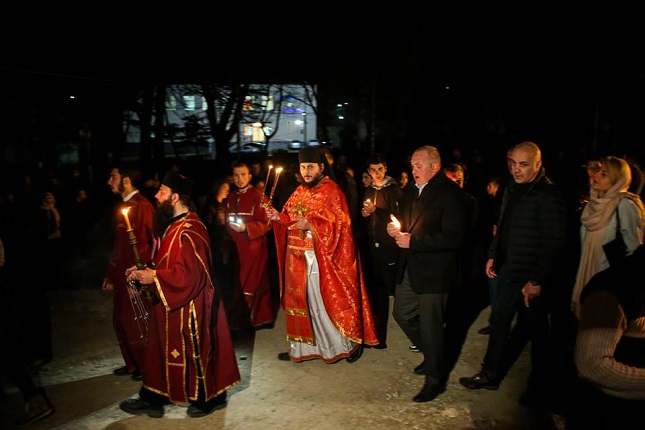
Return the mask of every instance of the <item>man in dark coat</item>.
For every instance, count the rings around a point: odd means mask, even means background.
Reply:
[[[461,264],[462,248],[469,223],[464,194],[457,184],[447,178],[441,167],[439,151],[433,146],[422,146],[413,153],[411,163],[415,184],[405,188],[399,205],[401,219],[388,224],[387,231],[402,250],[394,301],[393,317],[413,344],[419,346],[424,355],[424,360],[413,372],[425,375],[425,383],[421,391],[412,399],[416,402],[429,402],[445,390],[446,385],[443,366],[443,344],[444,316],[448,295],[457,283]]]
[[[481,371],[471,377],[461,377],[459,383],[467,388],[496,390],[524,348],[529,338],[531,342],[531,370],[528,382],[528,389],[519,400],[523,405],[532,406],[543,403],[546,391],[549,327],[547,299],[548,289],[555,271],[556,264],[562,257],[565,241],[567,220],[565,203],[558,188],[545,174],[541,159],[541,152],[538,146],[531,142],[521,142],[507,152],[507,163],[514,180],[505,189],[502,204],[499,229],[490,246],[486,266],[487,277],[499,279],[496,305],[491,315],[491,332]],[[511,332],[511,326],[517,314],[517,322]]]

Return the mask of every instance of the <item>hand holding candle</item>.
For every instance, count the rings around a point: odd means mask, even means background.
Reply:
[[[367,200],[363,201],[363,206],[361,210],[361,213],[363,217],[367,217],[374,213],[376,208],[374,204],[374,203],[371,202],[371,199],[365,199]]]
[[[396,229],[400,230],[401,226],[401,225],[398,219],[392,214],[390,214],[390,218],[392,223],[395,227]]]
[[[392,214],[390,216],[391,222],[387,224],[386,229],[387,233],[392,237],[395,237],[401,233],[400,228],[401,230],[401,225],[398,219]]]
[[[391,222],[387,224],[387,232],[390,236],[394,238],[397,245],[401,248],[405,249],[410,248],[411,234],[401,232],[401,225],[398,219],[392,214],[390,216]]]

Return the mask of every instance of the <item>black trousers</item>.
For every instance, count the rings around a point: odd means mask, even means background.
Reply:
[[[528,382],[529,386],[536,389],[545,389],[548,379],[547,370],[549,329],[548,308],[543,297],[538,297],[531,300],[528,308],[524,304],[524,300],[521,290],[526,282],[512,282],[508,277],[506,272],[502,266],[499,273],[499,285],[497,295],[496,305],[491,315],[491,330],[487,349],[483,363],[484,368],[491,371],[495,379],[502,380],[521,354],[528,342],[531,341],[531,371]],[[515,326],[511,329],[515,317],[518,317]]]
[[[417,294],[412,290],[406,270],[402,283],[396,285],[395,297],[393,309],[393,317],[402,330],[411,342],[420,347],[424,357],[424,367],[426,378],[426,384],[438,386],[445,383],[444,378],[444,316],[448,297],[448,293],[439,293]]]

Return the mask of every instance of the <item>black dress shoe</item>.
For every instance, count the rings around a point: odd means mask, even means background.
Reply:
[[[346,358],[347,362],[352,363],[356,362],[362,355],[363,351],[363,346],[359,345],[357,349],[349,356]]]
[[[496,380],[492,377],[491,372],[486,370],[487,369],[483,369],[472,377],[465,377],[459,378],[459,383],[463,386],[469,389],[478,389],[497,390],[501,382]]]
[[[530,388],[519,397],[519,403],[523,406],[530,408],[545,408],[548,403],[547,399],[547,395],[542,391]]]
[[[489,335],[491,332],[491,327],[489,326],[485,326],[487,327],[484,327],[479,330],[478,329],[478,334],[483,335]]]
[[[137,381],[141,381],[144,379],[144,375],[140,372],[136,372],[132,374],[131,379]]]
[[[224,392],[213,399],[204,405],[192,404],[188,407],[187,411],[187,415],[192,418],[198,418],[206,416],[212,413],[217,410],[223,409],[226,405],[226,392]]]
[[[418,375],[424,375],[425,373],[425,361],[421,363],[413,369],[413,372]]]
[[[278,359],[284,361],[289,361],[291,360],[289,352],[282,352],[278,354]]]
[[[441,393],[445,392],[446,388],[445,386],[431,386],[425,385],[422,389],[417,395],[413,397],[413,401],[418,403],[422,403],[431,401],[435,399]]]
[[[130,374],[126,366],[122,366],[113,370],[113,374],[119,376],[126,376]]]
[[[269,322],[271,323],[266,323],[255,327],[256,332],[257,331],[262,330],[269,330],[274,328],[275,324],[274,322]]]
[[[123,411],[133,415],[147,415],[151,418],[161,418],[164,413],[164,406],[152,404],[140,399],[128,399],[120,403],[119,407]]]
[[[420,348],[416,345],[414,344],[409,346],[409,350],[413,352],[417,353],[421,352]]]

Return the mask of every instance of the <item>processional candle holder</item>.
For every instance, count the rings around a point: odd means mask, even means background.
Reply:
[[[146,264],[142,260],[139,253],[137,243],[138,245],[137,239],[128,217],[129,207],[122,209],[122,211],[126,224],[129,242],[132,248],[136,266],[138,270],[143,270],[147,268]],[[128,283],[137,292],[149,300],[154,302],[155,297],[147,286],[142,285],[135,281],[132,281]],[[147,311],[144,318],[147,318]]]
[[[269,182],[270,173],[274,166],[273,165],[269,165],[269,170],[267,171],[267,175],[264,184],[265,184],[264,189],[265,192],[269,184],[268,180]]]
[[[260,204],[265,209],[271,208],[272,207],[272,203],[275,192],[280,174],[282,172],[283,168],[278,166],[275,170],[275,175],[268,202]],[[271,219],[267,219],[267,225],[270,223]],[[267,181],[264,186],[268,185]],[[268,177],[270,175],[267,175],[267,179]],[[270,166],[271,168],[274,166]]]

